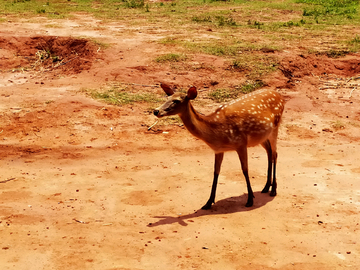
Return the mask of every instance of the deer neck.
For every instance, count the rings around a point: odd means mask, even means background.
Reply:
[[[204,140],[205,132],[206,134],[206,129],[208,124],[204,116],[201,115],[195,110],[190,101],[187,104],[186,110],[183,112],[179,114],[179,116],[183,122],[188,131],[196,137]]]

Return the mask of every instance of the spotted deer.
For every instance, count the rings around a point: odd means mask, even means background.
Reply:
[[[188,89],[187,93],[176,93],[169,87],[165,85],[160,85],[169,97],[166,102],[153,112],[159,118],[166,116],[178,114],[188,131],[196,137],[202,140],[215,151],[215,162],[213,183],[209,200],[201,209],[210,209],[215,200],[218,178],[225,151],[236,151],[239,157],[242,170],[246,180],[248,196],[246,207],[252,207],[254,195],[251,186],[248,173],[248,159],[247,148],[260,145],[266,149],[268,160],[267,182],[261,193],[267,193],[271,187],[270,196],[276,196],[277,183],[276,182],[276,172],[277,152],[276,147],[278,130],[284,107],[284,101],[280,94],[272,90],[259,90],[243,96],[238,99],[222,105],[212,113],[206,116],[198,113],[190,102],[197,97],[197,89],[193,86]]]

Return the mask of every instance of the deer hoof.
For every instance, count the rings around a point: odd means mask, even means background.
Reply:
[[[253,201],[248,201],[245,206],[246,207],[252,207],[253,205]]]
[[[207,210],[211,209],[212,203],[209,204],[209,203],[205,204],[201,209],[203,210]]]

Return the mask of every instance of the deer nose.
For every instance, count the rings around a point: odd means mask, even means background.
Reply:
[[[156,117],[159,113],[159,110],[154,110],[154,112],[153,112]]]

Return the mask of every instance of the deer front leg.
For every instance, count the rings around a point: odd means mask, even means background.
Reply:
[[[246,181],[248,193],[248,198],[247,202],[245,206],[248,207],[254,206],[253,205],[253,199],[254,197],[250,182],[249,176],[248,173],[248,162],[247,149],[245,145],[237,150],[238,155],[241,163],[241,167]]]
[[[217,184],[221,166],[224,154],[225,153],[216,153],[215,156],[215,162],[214,175],[212,187],[210,197],[206,204],[200,209],[206,210],[210,209],[213,203],[215,203],[215,199]]]

